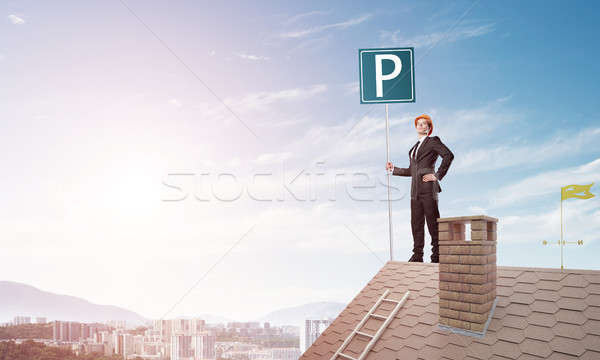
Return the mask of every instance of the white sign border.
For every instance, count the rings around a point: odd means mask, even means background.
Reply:
[[[360,94],[362,103],[381,103],[404,102],[415,102],[414,89],[414,62],[413,53],[414,49],[410,48],[387,48],[385,49],[363,49],[359,51],[359,61],[360,83]],[[362,54],[369,52],[389,52],[392,51],[408,51],[410,55],[411,69],[411,99],[395,100],[364,100],[363,86],[362,61]]]

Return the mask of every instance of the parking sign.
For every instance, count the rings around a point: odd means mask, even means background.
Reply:
[[[414,48],[410,47],[408,48],[391,48],[369,49],[359,49],[360,100],[361,103],[384,103],[407,102],[415,102],[414,61]]]

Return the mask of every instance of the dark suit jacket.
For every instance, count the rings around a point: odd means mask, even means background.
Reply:
[[[434,174],[438,180],[442,180],[449,168],[454,156],[452,152],[442,143],[438,136],[428,136],[423,141],[418,151],[416,162],[412,159],[409,149],[409,159],[410,163],[409,168],[400,168],[394,167],[392,175],[403,176],[412,176],[411,189],[411,199],[416,199],[418,194],[426,194],[431,193],[436,200],[437,194],[442,191],[438,181],[423,182],[422,177],[426,174]],[[442,157],[442,162],[436,173],[434,168],[438,155]]]

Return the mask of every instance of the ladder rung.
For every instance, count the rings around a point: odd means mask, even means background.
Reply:
[[[363,332],[357,331],[356,330],[356,334],[357,334],[368,337],[373,338],[374,336]]]
[[[328,360],[337,360],[337,356],[341,356],[350,360],[364,360],[367,355],[385,330],[390,322],[396,315],[400,307],[402,307],[404,303],[407,299],[410,293],[408,290],[400,301],[386,299],[386,297],[389,293],[391,289],[387,289],[375,303],[364,317],[358,324],[334,354]],[[348,355],[341,353],[350,342],[352,338],[355,334],[370,337],[371,339],[363,350],[358,358],[354,358]],[[385,320],[384,322],[374,335],[370,335],[358,330],[368,321],[369,317],[372,317]],[[379,314],[374,313],[376,309],[383,301],[393,302],[397,304],[387,317]]]
[[[338,353],[337,355],[347,358],[351,360],[358,360],[348,355],[342,353]]]
[[[391,299],[383,299],[383,301],[393,302],[394,303],[398,303],[399,301]]]
[[[388,317],[377,314],[371,314],[369,315],[376,318],[385,319],[383,320],[388,319],[386,318]]]

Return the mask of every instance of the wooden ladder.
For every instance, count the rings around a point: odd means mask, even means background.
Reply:
[[[375,344],[384,331],[408,298],[410,291],[407,291],[400,301],[386,298],[390,291],[388,288],[384,293],[346,339],[330,360],[334,360],[339,356],[343,357],[350,360],[363,360],[364,358]],[[355,335],[367,337],[371,339],[363,351],[357,359],[342,352]],[[361,328],[371,317],[384,320],[384,322],[375,334],[376,335],[372,335],[359,331]],[[374,313],[376,308],[383,302],[391,302],[397,304],[388,316],[379,315]]]

